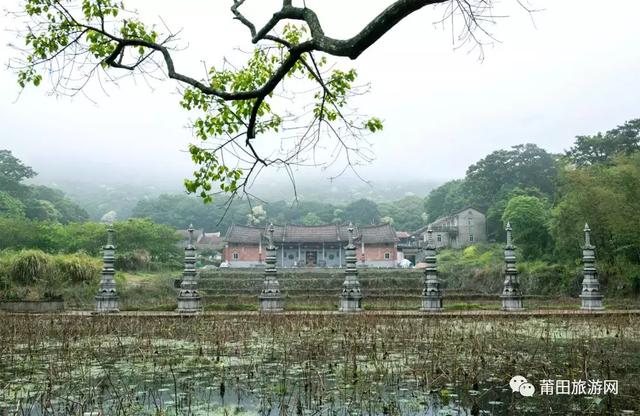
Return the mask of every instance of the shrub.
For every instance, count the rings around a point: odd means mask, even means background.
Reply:
[[[9,251],[0,251],[0,279],[5,279],[6,281],[10,280],[11,273],[11,269],[13,264],[13,259],[16,253]]]
[[[580,281],[577,271],[558,264],[550,264],[540,260],[525,262],[518,263],[518,270],[520,274],[520,281],[524,292],[530,294],[551,296],[555,295],[578,296],[580,287],[579,283]]]
[[[477,245],[470,245],[463,250],[463,259],[468,260],[472,260],[478,257],[478,250],[476,246]]]
[[[74,254],[72,255],[62,255],[56,256],[56,268],[61,280],[64,281],[70,281],[74,283],[90,283],[98,281],[101,269],[99,261],[85,254]]]
[[[53,257],[38,250],[25,250],[18,253],[12,262],[11,273],[12,280],[19,284],[27,285],[34,284],[41,281],[49,281],[55,273],[55,269]]]
[[[147,271],[150,269],[151,263],[152,258],[149,252],[145,250],[133,250],[133,251],[120,254],[116,256],[115,266],[118,270],[133,271]]]

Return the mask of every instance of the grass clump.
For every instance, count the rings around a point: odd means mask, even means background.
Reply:
[[[74,283],[94,283],[99,281],[101,266],[100,261],[85,254],[73,254],[69,255],[60,255],[55,257],[55,264],[58,272],[61,276],[63,280],[67,280]]]
[[[38,250],[25,250],[16,254],[11,263],[11,276],[13,281],[19,284],[26,285],[32,285],[50,279],[55,272],[55,264],[52,256],[44,253]]]

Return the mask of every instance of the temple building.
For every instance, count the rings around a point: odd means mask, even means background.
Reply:
[[[293,225],[274,226],[273,238],[276,251],[277,267],[342,267],[346,266],[345,250],[349,237],[348,226],[330,224],[315,226]],[[354,233],[354,243],[357,249],[358,266],[388,268],[397,266],[397,238],[394,228],[387,224],[356,227]],[[230,267],[255,267],[265,265],[266,227],[235,225],[230,226],[225,237],[224,259]]]

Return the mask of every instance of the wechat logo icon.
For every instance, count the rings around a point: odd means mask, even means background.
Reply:
[[[535,391],[535,387],[530,383],[529,383],[525,377],[518,375],[511,377],[509,384],[513,392],[518,392],[525,397],[529,397],[533,396]]]

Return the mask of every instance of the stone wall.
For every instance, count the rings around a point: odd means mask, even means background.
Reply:
[[[64,310],[64,301],[16,301],[14,302],[0,302],[0,309],[8,312],[19,313],[50,313],[62,311]]]

